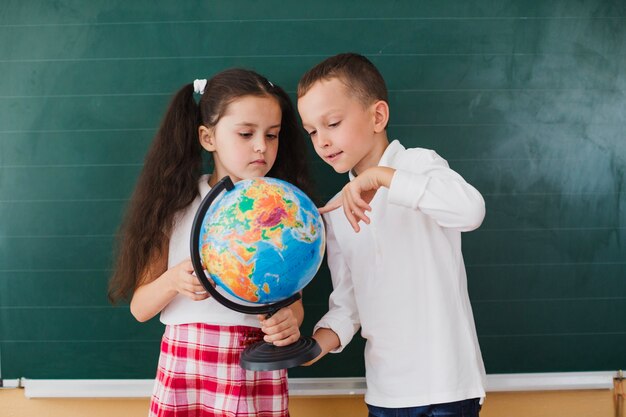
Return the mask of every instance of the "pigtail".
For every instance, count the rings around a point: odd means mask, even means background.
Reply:
[[[198,127],[200,123],[200,111],[193,97],[194,91],[193,85],[189,84],[180,89],[173,98],[145,158],[144,164],[117,238],[115,270],[109,285],[109,298],[112,302],[129,298],[142,279],[151,278],[165,271],[149,271],[152,277],[146,277],[150,263],[160,256],[167,256],[165,252],[176,213],[189,205],[198,194],[197,182],[201,174],[202,164],[201,149],[198,136]]]

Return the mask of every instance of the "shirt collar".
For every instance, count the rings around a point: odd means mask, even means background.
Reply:
[[[378,163],[378,166],[389,166],[398,152],[405,150],[402,144],[397,140],[393,140],[387,147]],[[351,169],[349,172],[349,178],[351,182],[356,176]]]

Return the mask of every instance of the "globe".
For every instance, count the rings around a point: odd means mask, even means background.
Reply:
[[[325,233],[322,220],[313,202],[298,188],[284,181],[272,178],[264,177],[238,181],[232,190],[225,192],[211,204],[201,222],[198,242],[202,266],[214,282],[232,296],[244,301],[257,304],[273,303],[286,299],[304,288],[315,275],[322,261],[325,245]]]

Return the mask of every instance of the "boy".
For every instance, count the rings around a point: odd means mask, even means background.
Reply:
[[[465,270],[461,250],[461,232],[477,229],[486,214],[482,196],[433,151],[419,148],[406,149],[397,141],[389,143],[386,133],[389,112],[385,82],[373,63],[358,54],[341,54],[325,60],[307,72],[298,84],[298,107],[303,123],[319,156],[339,173],[349,173],[350,181],[336,198],[321,209],[327,225],[327,255],[334,288],[329,300],[330,310],[315,326],[314,337],[323,349],[317,360],[330,351],[339,352],[348,344],[359,327],[366,341],[365,354],[367,389],[365,399],[371,416],[404,415],[449,415],[478,416],[479,398],[484,397],[484,370],[468,295]]]

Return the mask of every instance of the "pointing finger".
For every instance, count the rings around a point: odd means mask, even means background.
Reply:
[[[329,202],[324,206],[318,209],[321,215],[322,214],[332,211],[342,206],[343,204],[342,198],[337,198]]]

